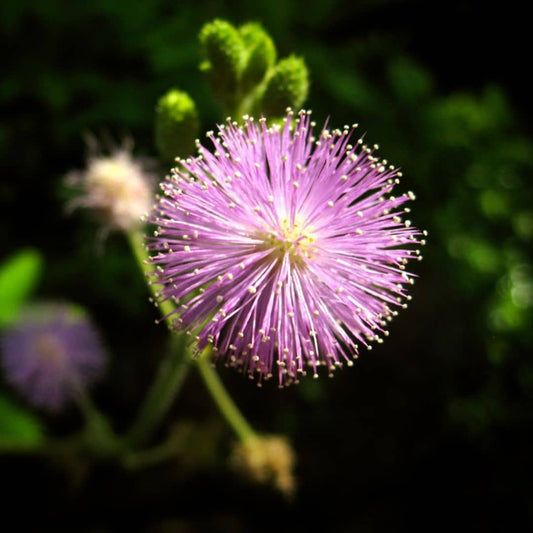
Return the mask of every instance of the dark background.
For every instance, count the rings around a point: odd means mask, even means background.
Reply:
[[[430,232],[423,262],[412,266],[420,278],[414,286],[412,303],[392,324],[390,337],[349,369],[281,391],[273,384],[259,389],[243,377],[221,368],[221,375],[250,422],[259,432],[287,434],[297,452],[298,495],[291,504],[271,489],[247,483],[229,468],[226,460],[234,437],[221,420],[198,376],[192,374],[166,424],[189,420],[199,435],[197,445],[175,461],[132,473],[112,464],[73,465],[14,455],[0,458],[2,481],[10,496],[2,502],[2,515],[17,517],[17,530],[56,531],[254,531],[305,528],[333,531],[510,531],[531,527],[531,440],[533,385],[532,341],[533,271],[532,144],[527,17],[516,1],[490,8],[480,1],[424,2],[420,0],[199,2],[168,0],[70,2],[3,0],[0,9],[0,49],[2,53],[0,148],[0,247],[3,256],[29,245],[42,251],[46,266],[36,296],[71,300],[88,307],[113,354],[109,378],[94,391],[97,404],[112,415],[118,429],[127,427],[156,367],[166,332],[154,324],[156,312],[147,301],[147,290],[121,235],[111,235],[99,251],[95,238],[96,222],[84,214],[65,216],[63,175],[85,164],[84,132],[134,137],[137,155],[153,155],[154,102],[172,86],[188,91],[196,100],[205,131],[222,118],[198,67],[201,58],[196,34],[204,23],[217,16],[238,24],[256,19],[272,34],[280,55],[302,54],[311,70],[311,90],[307,103],[319,125],[327,116],[336,127],[357,121],[371,142],[379,142],[381,155],[404,169],[403,186],[417,193],[411,219]],[[53,434],[62,435],[80,423],[75,411],[46,420]]]

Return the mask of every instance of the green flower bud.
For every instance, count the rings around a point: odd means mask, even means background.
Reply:
[[[162,159],[168,162],[174,161],[177,156],[184,156],[190,154],[199,131],[199,119],[195,104],[187,93],[173,89],[160,98],[156,106],[155,139],[156,147]]]
[[[245,67],[242,76],[242,87],[244,92],[247,92],[262,82],[269,71],[275,65],[277,52],[273,40],[260,24],[254,23],[250,23],[241,27],[239,30],[247,50],[247,58]]]
[[[268,80],[262,99],[260,111],[267,116],[276,117],[283,116],[287,107],[291,107],[298,109],[302,106],[308,94],[309,86],[309,78],[307,66],[302,58],[292,55],[279,61],[275,66]]]
[[[217,19],[204,25],[199,36],[205,57],[205,61],[200,65],[200,69],[206,72],[215,94],[226,107],[233,108],[236,100],[241,76],[246,60],[246,50],[239,31],[227,21]]]

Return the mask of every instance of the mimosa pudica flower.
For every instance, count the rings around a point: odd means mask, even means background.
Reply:
[[[85,313],[76,306],[60,303],[38,303],[30,306],[22,312],[18,321],[3,332],[1,339],[1,362],[5,378],[29,403],[50,411],[58,411],[72,399],[78,387],[90,385],[102,374],[107,358],[98,333]]]
[[[155,282],[161,286],[155,299],[159,302],[171,300],[176,307],[172,315],[175,328],[187,331],[197,342],[198,351],[210,346],[216,359],[222,359],[261,382],[276,375],[280,386],[296,381],[309,370],[316,377],[321,366],[329,373],[358,357],[359,347],[382,341],[389,322],[410,298],[407,292],[415,277],[405,269],[409,259],[422,259],[417,248],[424,243],[424,234],[402,218],[410,210],[403,206],[415,196],[410,192],[395,196],[391,194],[402,176],[398,169],[376,156],[377,146],[367,146],[361,138],[352,142],[354,126],[331,130],[325,126],[316,138],[309,111],[295,114],[289,109],[283,125],[268,126],[265,118],[244,117],[242,126],[230,119],[219,127],[219,134],[207,132],[212,151],[197,143],[199,156],[182,160],[161,186],[162,192],[150,221],[158,227],[148,242],[155,268]]]

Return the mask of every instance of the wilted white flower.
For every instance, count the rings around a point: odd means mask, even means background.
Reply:
[[[114,149],[109,155],[102,154],[93,149],[87,160],[87,166],[85,170],[70,172],[67,177],[67,183],[80,188],[80,195],[70,203],[70,208],[82,207],[94,210],[109,229],[116,229],[126,231],[134,230],[141,222],[141,218],[149,212],[152,202],[152,191],[153,175],[148,171],[146,162],[133,156],[130,145],[126,143],[122,147]]]

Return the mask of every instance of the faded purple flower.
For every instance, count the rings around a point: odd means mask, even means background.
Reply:
[[[106,358],[99,336],[86,315],[80,308],[71,305],[52,303],[40,303],[27,308],[21,315],[17,323],[4,331],[1,340],[1,362],[6,380],[24,397],[32,404],[53,411],[59,410],[72,398],[76,387],[92,383],[101,373],[106,362]]]
[[[160,185],[163,192],[151,221],[158,226],[148,244],[156,270],[156,282],[162,286],[157,297],[158,301],[172,300],[176,306],[174,325],[196,337],[199,350],[211,344],[216,357],[262,381],[277,373],[280,386],[297,380],[309,366],[316,377],[320,366],[325,366],[329,372],[358,356],[358,345],[367,346],[387,335],[387,323],[410,298],[405,289],[414,279],[404,268],[410,258],[421,258],[415,245],[423,243],[420,232],[402,219],[404,202],[414,198],[413,194],[390,195],[401,174],[375,155],[376,146],[368,148],[361,139],[350,144],[354,127],[331,131],[325,128],[315,140],[309,112],[301,111],[296,117],[290,110],[283,126],[268,127],[265,120],[246,117],[242,126],[229,120],[216,138],[212,131],[207,134],[215,149],[211,152],[198,143],[199,157],[178,161],[178,168]]]

